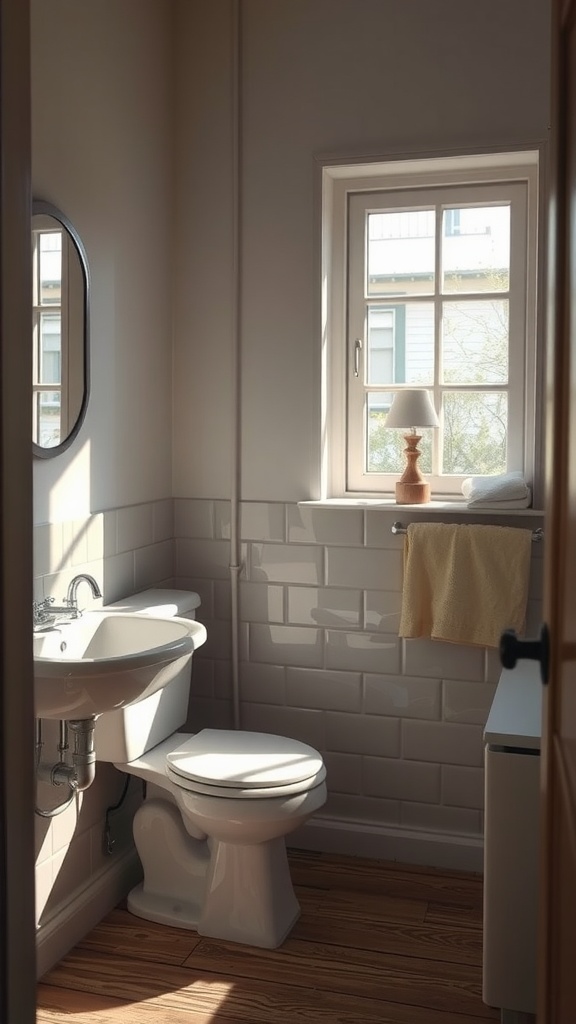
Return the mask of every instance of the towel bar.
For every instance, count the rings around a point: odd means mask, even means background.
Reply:
[[[407,529],[401,522],[397,521],[392,524],[391,529],[392,535],[407,534]],[[541,528],[532,531],[532,542],[541,542],[544,538],[544,530]]]

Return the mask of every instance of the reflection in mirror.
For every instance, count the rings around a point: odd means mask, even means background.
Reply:
[[[35,455],[46,458],[59,454],[69,446],[79,430],[86,411],[89,379],[88,346],[88,270],[85,252],[80,239],[70,223],[56,208],[42,201],[34,201],[32,215],[33,337],[33,450]]]

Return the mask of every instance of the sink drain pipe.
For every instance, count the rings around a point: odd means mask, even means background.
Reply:
[[[50,764],[41,762],[42,743],[42,720],[36,719],[36,759],[38,779],[49,783],[54,786],[66,785],[71,792],[69,797],[53,809],[47,810],[35,806],[35,813],[42,817],[50,818],[62,813],[72,802],[76,794],[85,790],[91,785],[95,778],[96,758],[94,739],[95,719],[60,721],[60,740],[58,748],[61,757],[60,761]],[[64,759],[68,751],[68,734],[73,733],[73,748],[69,763]]]

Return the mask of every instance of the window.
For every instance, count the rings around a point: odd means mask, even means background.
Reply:
[[[396,392],[404,387],[428,388],[441,426],[423,431],[421,465],[437,497],[460,495],[464,477],[522,469],[529,479],[533,469],[536,261],[536,153],[500,157],[466,159],[461,167],[455,159],[392,163],[359,177],[357,168],[324,169],[324,316],[326,403],[327,496],[390,494],[403,467],[403,432],[386,427],[386,416]]]

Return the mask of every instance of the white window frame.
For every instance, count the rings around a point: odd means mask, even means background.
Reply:
[[[523,392],[517,402],[519,417],[517,423],[509,423],[509,468],[523,471],[529,483],[533,481],[536,461],[538,412],[537,403],[536,368],[538,196],[539,184],[538,175],[539,153],[536,149],[512,152],[355,164],[327,164],[322,167],[322,271],[321,275],[322,383],[322,498],[391,497],[402,470],[401,465],[397,475],[367,474],[349,466],[351,444],[358,448],[358,435],[350,434],[347,418],[349,380],[354,380],[354,339],[350,330],[348,300],[348,248],[350,240],[350,208],[352,203],[379,206],[383,194],[389,198],[400,191],[415,190],[422,198],[424,191],[476,185],[480,197],[485,186],[501,185],[503,197],[508,186],[516,185],[524,192],[526,205],[525,238],[515,240],[525,248],[525,264],[521,271],[525,282],[523,309],[515,313],[516,337],[511,345],[510,387]],[[434,498],[441,500],[463,500],[461,490],[462,476],[430,478]],[[511,290],[518,291],[518,281],[511,281]],[[394,304],[392,296],[382,300]]]

